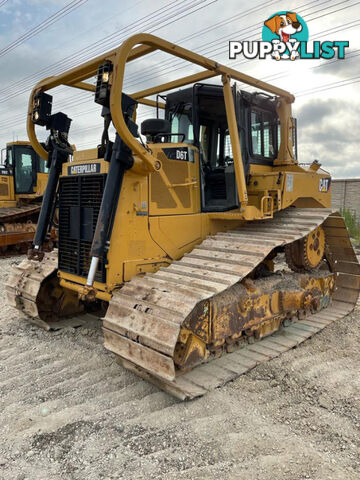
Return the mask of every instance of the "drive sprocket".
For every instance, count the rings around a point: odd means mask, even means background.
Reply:
[[[319,266],[320,263],[324,256],[325,250],[325,233],[322,227],[318,226],[314,230],[304,237],[296,241],[285,246],[285,255],[287,264],[291,270],[295,271],[295,272],[310,271]]]

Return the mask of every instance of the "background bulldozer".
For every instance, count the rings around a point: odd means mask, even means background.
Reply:
[[[7,143],[6,148],[2,149],[1,154],[0,177],[0,252],[4,253],[11,247],[17,251],[26,250],[33,240],[37,220],[41,206],[41,202],[46,186],[48,174],[45,162],[33,149],[29,141],[16,141]]]
[[[7,287],[9,302],[27,315],[30,320],[48,329],[60,318],[95,309],[103,316],[105,347],[118,355],[124,366],[181,398],[193,398],[234,378],[260,362],[265,361],[296,345],[353,309],[359,290],[359,267],[342,216],[331,211],[331,177],[317,162],[304,166],[297,161],[296,122],[290,111],[294,98],[290,93],[151,35],[140,34],[126,40],[119,48],[60,75],[48,78],[37,84],[29,98],[28,133],[34,150],[49,162],[50,171],[33,246],[28,259],[18,266]],[[95,102],[102,106],[104,128],[101,144],[94,149],[73,153],[68,138],[70,119],[62,112],[51,114],[52,97],[46,92],[60,84],[94,92]],[[126,64],[156,50],[163,51],[197,65],[201,71],[161,85],[127,95],[122,91]],[[59,200],[59,250],[44,255],[43,243],[49,229],[57,195]],[[158,116],[142,122],[140,138],[136,121],[137,103],[155,107]],[[34,124],[45,125],[51,131],[45,151],[35,135]],[[258,88],[256,92],[241,91],[235,81]],[[108,131],[111,122],[116,130],[115,141],[110,141]],[[220,83],[208,84],[205,80],[220,76]],[[97,73],[95,86],[85,80]]]

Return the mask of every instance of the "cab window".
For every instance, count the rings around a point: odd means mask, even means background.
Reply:
[[[174,107],[172,111],[170,110],[171,133],[174,134],[169,140],[173,143],[183,142],[187,143],[192,144],[194,140],[194,136],[192,120],[192,113],[191,106],[187,105],[183,105],[179,104]]]
[[[41,158],[39,158],[39,163],[38,172],[41,173],[48,173],[49,171],[49,170],[46,166],[46,162]]]
[[[231,142],[230,135],[228,131],[226,131],[224,143],[224,152],[225,158],[227,157],[231,159],[233,159],[232,147]]]
[[[272,113],[266,111],[256,110],[252,110],[250,115],[251,129],[251,147],[253,156],[261,157],[265,159],[272,160],[276,157],[277,151],[277,140],[276,136],[277,128],[277,120]]]
[[[11,148],[7,148],[6,157],[5,161],[6,165],[11,165],[9,166],[13,165],[12,154],[12,150]]]
[[[170,138],[172,143],[178,143],[179,141],[187,143],[192,143],[194,138],[193,135],[193,126],[188,115],[183,114],[181,115],[176,115],[173,119],[171,125],[171,131],[174,135]]]
[[[262,155],[262,130],[261,115],[259,112],[253,111],[251,113],[251,131],[252,149],[252,153],[255,155]]]
[[[208,163],[210,159],[209,153],[210,139],[210,127],[205,125],[201,125],[200,130],[200,149],[202,154],[203,162],[204,164],[208,164]]]
[[[15,185],[17,193],[33,193],[33,157],[31,153],[22,148],[17,148],[15,155]]]
[[[263,116],[263,129],[264,147],[263,156],[269,158],[274,158],[275,154],[275,140],[274,135],[275,131],[272,115],[264,111]]]
[[[233,163],[233,156],[231,143],[229,131],[226,128],[226,130],[218,128],[217,145],[217,159],[216,166],[226,166]]]

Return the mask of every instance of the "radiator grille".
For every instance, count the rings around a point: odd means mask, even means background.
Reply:
[[[93,236],[95,229],[100,207],[106,179],[106,175],[94,175],[66,177],[60,178],[59,189],[59,270],[83,277],[87,277],[91,261],[90,252]],[[98,269],[95,277],[95,281],[106,282],[106,271],[105,267],[106,259],[102,258],[99,263]]]

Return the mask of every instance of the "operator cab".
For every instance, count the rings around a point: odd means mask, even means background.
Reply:
[[[239,203],[236,185],[233,154],[228,127],[222,86],[197,83],[192,87],[166,95],[165,119],[154,119],[146,120],[142,125],[142,133],[147,136],[148,141],[157,142],[186,143],[198,147],[200,162],[201,196],[202,211],[226,211],[239,207]],[[235,83],[233,87],[233,94],[245,175],[249,179],[250,164],[272,165],[277,156],[279,145],[279,120],[275,108],[277,99],[264,94],[253,94],[238,90]]]
[[[15,143],[17,142],[7,145],[4,166],[10,170],[12,175],[14,175],[15,194],[33,194],[37,185],[37,173],[48,173],[45,163],[33,149],[30,144],[23,142]]]

